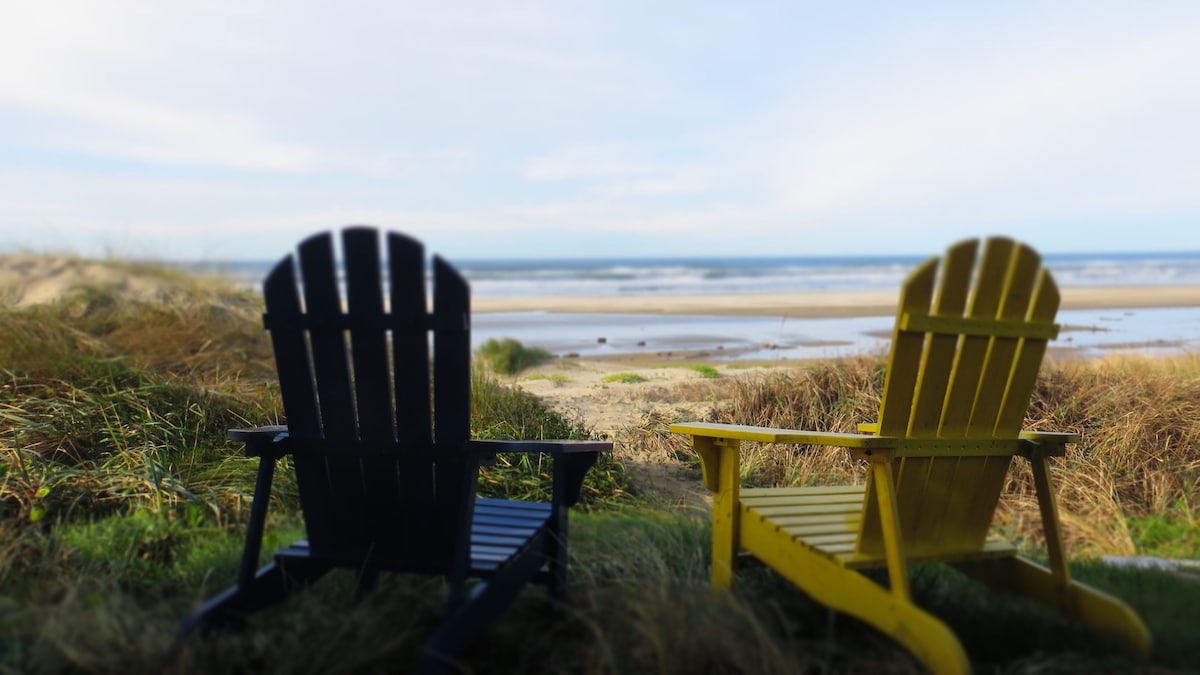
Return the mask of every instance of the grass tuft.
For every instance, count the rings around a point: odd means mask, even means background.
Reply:
[[[601,382],[608,383],[634,384],[648,381],[646,377],[640,374],[631,372],[623,372],[608,375],[603,378]]]
[[[479,347],[478,354],[498,373],[508,375],[515,375],[526,369],[548,362],[554,358],[552,354],[544,349],[536,347],[527,347],[514,338],[507,338],[497,339],[493,338],[487,340]]]

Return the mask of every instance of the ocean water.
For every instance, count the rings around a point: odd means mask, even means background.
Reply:
[[[453,262],[469,281],[475,297],[544,296],[661,296],[666,304],[672,295],[843,291],[896,289],[924,256],[887,257],[660,258],[583,259],[573,260],[462,260]],[[492,337],[512,337],[555,353],[591,356],[647,351],[672,357],[686,351],[704,350],[715,360],[730,358],[768,359],[832,357],[885,349],[892,317],[813,318],[681,316],[524,312],[474,315],[473,342],[477,345]],[[1161,354],[1200,350],[1200,308],[1136,309],[1066,310],[1059,313],[1058,322],[1067,327],[1055,344],[1074,347],[1092,354],[1127,351]],[[1121,286],[1200,285],[1200,252],[1120,254],[1049,254],[1043,258],[1061,286]],[[266,261],[207,264],[256,287],[272,265]]]
[[[889,257],[668,258],[650,259],[528,260],[465,260],[454,263],[471,282],[474,295],[500,297],[542,295],[573,295],[600,296],[844,291],[894,289],[925,256]],[[1200,252],[1194,253],[1090,254],[1047,255],[1044,260],[1061,286],[1096,285],[1200,285]]]
[[[904,278],[925,256],[875,257],[668,258],[550,259],[507,260],[457,260],[452,262],[471,283],[473,295],[481,297],[541,296],[607,296],[803,292],[897,289]],[[1049,254],[1043,258],[1061,286],[1100,285],[1200,285],[1200,252],[1180,253],[1090,254]],[[257,286],[273,265],[273,261],[206,262],[189,267],[205,271],[221,271],[246,284]]]

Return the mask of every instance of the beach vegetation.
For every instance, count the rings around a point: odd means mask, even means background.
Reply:
[[[225,428],[283,422],[269,347],[254,297],[208,281],[190,293],[181,285],[167,301],[132,300],[115,289],[84,289],[54,304],[0,310],[6,338],[0,341],[0,673],[313,671],[348,672],[403,670],[444,611],[441,580],[384,574],[377,591],[357,600],[352,575],[333,576],[278,610],[250,618],[244,631],[205,635],[175,646],[177,622],[199,601],[233,582],[258,463],[225,441]],[[694,455],[685,438],[667,433],[666,425],[680,415],[648,413],[588,475],[583,504],[571,513],[571,608],[558,608],[542,591],[527,591],[466,656],[466,671],[543,673],[840,672],[915,673],[919,668],[897,645],[848,618],[831,614],[765,567],[742,568],[732,592],[715,592],[708,585],[709,525],[703,514],[665,508],[633,486],[631,456],[652,456],[687,475]],[[1033,428],[1078,431],[1084,439],[1053,467],[1072,555],[1135,553],[1200,559],[1200,358],[1053,361],[1044,368],[1027,424]],[[1117,568],[1086,560],[1072,564],[1072,575],[1126,600],[1145,618],[1156,640],[1151,664],[1135,664],[1082,629],[1030,603],[990,594],[948,568],[933,566],[913,573],[915,596],[961,635],[977,672],[1190,672],[1200,660],[1200,585],[1188,575],[1163,570]],[[703,399],[711,421],[847,431],[876,414],[884,360],[864,356],[679,383],[678,400]],[[583,420],[548,409],[538,399],[477,366],[473,371],[472,432],[490,438],[588,438],[592,433]],[[861,469],[840,450],[745,445],[748,484],[786,485],[862,479]],[[482,472],[480,493],[544,500],[551,460],[543,456],[500,456]],[[305,533],[287,458],[281,460],[269,511],[264,555]],[[1038,536],[1031,481],[1018,463],[1011,475],[1000,527],[1036,555]]]
[[[608,375],[602,378],[602,382],[607,383],[632,384],[647,382],[649,380],[645,376],[634,372],[621,372]]]
[[[689,366],[690,369],[699,374],[702,378],[711,379],[716,379],[721,377],[720,372],[713,366],[705,364],[694,364]]]
[[[478,349],[478,355],[486,361],[497,373],[507,375],[515,375],[527,369],[541,365],[553,359],[553,354],[546,350],[538,347],[529,347],[514,338],[509,337],[499,339],[491,338],[484,342]]]
[[[533,373],[522,378],[527,381],[539,381],[544,380],[549,381],[556,387],[565,385],[570,381],[569,377],[561,373]]]

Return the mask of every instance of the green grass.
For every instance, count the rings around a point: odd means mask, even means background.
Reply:
[[[706,379],[713,379],[720,378],[721,376],[718,370],[712,366],[704,364],[695,364],[689,366],[690,369],[698,373],[702,377]]]
[[[544,349],[536,347],[527,347],[514,338],[505,338],[499,339],[491,338],[484,342],[478,350],[479,356],[489,363],[498,374],[515,375],[526,369],[548,362],[554,358],[552,354]]]
[[[631,372],[623,372],[606,375],[601,381],[605,383],[634,384],[648,381],[646,377],[640,374]]]
[[[570,381],[569,377],[560,373],[544,374],[546,373],[534,373],[523,378],[524,381],[534,381],[547,380],[554,384],[554,386],[560,386],[564,385]]]
[[[1186,508],[1186,505],[1181,504],[1172,510],[1129,519],[1128,528],[1132,539],[1137,542],[1139,554],[1180,559],[1200,560],[1200,525],[1197,521],[1197,516]]]
[[[444,612],[439,579],[385,575],[378,591],[356,602],[352,575],[338,573],[280,607],[252,617],[247,630],[201,637],[176,649],[171,642],[179,621],[197,602],[227,586],[235,577],[256,463],[224,440],[225,428],[282,421],[269,352],[253,298],[211,282],[188,290],[183,279],[176,294],[156,305],[128,301],[114,291],[84,288],[59,304],[0,313],[0,587],[0,672],[403,672]],[[587,475],[582,506],[571,513],[572,607],[556,608],[540,590],[529,590],[467,653],[465,667],[474,672],[669,673],[920,672],[893,642],[845,616],[834,617],[767,568],[744,565],[730,594],[708,588],[708,520],[661,508],[633,488],[634,465],[621,461],[632,448],[691,458],[685,439],[665,433],[666,418],[655,417]],[[1081,432],[1085,440],[1054,468],[1071,550],[1200,558],[1196,525],[1200,480],[1200,358],[1053,363],[1044,370],[1028,423],[1033,427]],[[920,568],[911,575],[914,595],[961,636],[977,672],[1193,672],[1200,661],[1200,584],[1181,575],[1079,562],[1071,574],[1131,603],[1156,637],[1154,657],[1147,666],[1132,663],[1094,635],[1031,603],[992,594],[941,565]],[[848,431],[877,411],[883,361],[863,357],[718,382],[728,400],[711,413],[719,421]],[[473,374],[472,433],[489,438],[587,438],[591,432],[581,421],[549,411],[536,398],[477,367]],[[835,450],[748,448],[746,481],[760,485],[802,484],[852,477],[862,469]],[[545,500],[550,459],[538,455],[502,455],[481,473],[480,493]],[[279,463],[263,555],[304,534],[289,461]],[[1002,522],[1019,536],[1031,521],[1027,476],[1014,470]]]

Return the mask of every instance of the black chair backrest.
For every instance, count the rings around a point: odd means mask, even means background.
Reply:
[[[298,258],[289,254],[274,267],[264,285],[267,312],[263,320],[271,335],[310,545],[314,553],[353,560],[368,557],[384,566],[435,572],[447,569],[456,545],[464,546],[475,489],[475,462],[462,451],[470,432],[470,383],[469,288],[455,269],[440,258],[433,258],[433,309],[427,306],[424,250],[419,242],[397,233],[382,235],[371,227],[351,227],[342,231],[340,267],[331,233],[317,234],[298,245]]]

